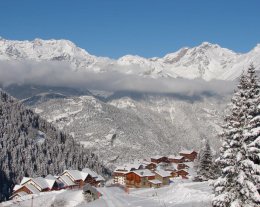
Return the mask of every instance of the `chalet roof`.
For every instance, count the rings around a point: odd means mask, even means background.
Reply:
[[[88,174],[88,173],[83,172],[76,170],[65,170],[63,174],[66,172],[70,174],[75,180],[83,180],[83,181],[87,178]]]
[[[33,178],[27,177],[23,177],[23,178],[20,184],[22,185],[26,183],[28,181],[32,179]]]
[[[171,175],[172,174],[168,171],[162,170],[158,170],[156,171],[155,172],[155,173],[162,177],[170,177]]]
[[[178,153],[180,154],[190,154],[194,152],[197,152],[193,150],[183,150]]]
[[[124,171],[120,170],[116,170],[112,173],[115,173],[126,174],[130,172],[131,171]]]
[[[189,168],[190,168],[189,165],[188,165],[185,163],[179,163],[176,165],[180,166],[178,165],[182,166],[180,165],[185,166]]]
[[[45,189],[49,188],[49,184],[48,183],[45,179],[41,177],[36,177],[38,178],[33,178],[32,181],[38,185],[41,189]]]
[[[85,168],[81,171],[83,172],[91,175],[91,177],[96,178],[98,177],[98,174],[90,169],[89,168]]]
[[[147,181],[153,184],[161,184],[163,183],[159,180],[156,179],[152,180]]]
[[[147,165],[151,164],[151,162],[144,160],[140,163],[146,165]]]
[[[68,176],[64,175],[63,175],[59,177],[59,180],[67,186],[72,186],[76,185]]]
[[[187,173],[188,175],[189,173],[185,170],[181,169],[181,170],[176,171],[177,173],[183,171]]]
[[[21,185],[15,185],[13,189],[13,191],[15,191],[21,188],[23,186]]]
[[[171,155],[167,158],[171,159],[175,159],[179,160],[185,158],[183,156],[177,155],[178,156],[174,155]]]
[[[166,156],[155,155],[157,156],[152,156],[151,159],[159,159],[164,157]]]
[[[51,180],[51,179],[55,180],[58,179],[54,176],[50,174],[49,174],[44,178],[47,179]]]
[[[40,190],[39,190],[34,186],[30,184],[26,184],[25,187],[29,189],[33,194],[37,194],[40,193]]]
[[[139,163],[130,163],[126,164],[122,166],[119,166],[114,170],[118,172],[119,171],[125,171],[129,172],[134,170],[138,170],[141,166],[141,164]]]
[[[147,169],[143,169],[141,170],[137,170],[132,172],[134,173],[141,177],[153,176],[156,175],[149,170]]]
[[[97,179],[96,177],[96,181],[105,181],[105,180],[101,175],[98,175]]]
[[[56,178],[55,180],[53,179],[47,179],[45,178],[46,183],[47,182],[49,190],[50,189],[52,189],[56,181]]]

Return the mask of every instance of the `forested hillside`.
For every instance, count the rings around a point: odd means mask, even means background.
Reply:
[[[9,197],[9,196],[14,184],[20,181],[23,176],[43,176],[49,174],[56,174],[60,173],[65,169],[80,169],[85,167],[89,167],[102,174],[109,174],[109,172],[101,163],[96,155],[85,149],[70,136],[58,130],[49,123],[42,119],[32,111],[4,92],[0,90],[0,184],[0,200],[4,200]]]

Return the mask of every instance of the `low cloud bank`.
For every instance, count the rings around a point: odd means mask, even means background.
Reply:
[[[90,89],[112,91],[130,91],[156,93],[178,93],[188,95],[198,94],[208,92],[216,94],[223,94],[230,93],[234,90],[235,83],[231,81],[227,81],[213,80],[208,82],[201,79],[190,80],[179,78],[175,79],[169,78],[161,78],[157,79],[141,77],[140,76],[121,73],[112,70],[108,72],[95,73],[87,70],[73,71],[67,64],[58,62],[43,62],[39,63],[35,62],[0,62],[0,83],[5,86],[12,84],[30,84],[50,86],[59,86],[66,87]]]

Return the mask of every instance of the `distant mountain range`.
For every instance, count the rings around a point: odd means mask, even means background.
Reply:
[[[161,58],[157,57],[151,58],[145,58],[134,55],[126,55],[116,60],[104,57],[97,57],[78,47],[70,41],[66,40],[48,40],[36,39],[32,41],[14,41],[1,38],[0,41],[0,60],[12,60],[21,61],[30,60],[38,62],[45,61],[55,61],[67,63],[71,66],[72,70],[76,71],[85,70],[100,73],[114,71],[126,74],[132,74],[152,78],[166,77],[171,78],[176,78],[178,77],[190,79],[201,78],[207,81],[215,79],[222,80],[234,80],[240,75],[243,70],[247,68],[250,63],[254,63],[259,70],[260,62],[260,44],[247,53],[241,54],[219,46],[220,45],[204,42],[197,47],[189,48],[185,47],[173,53],[168,54]]]

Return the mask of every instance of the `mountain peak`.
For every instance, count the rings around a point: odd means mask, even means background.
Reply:
[[[213,48],[221,48],[218,44],[214,44],[209,42],[203,42],[197,47],[202,48],[206,48],[204,49]]]
[[[260,43],[258,43],[253,49],[253,51],[260,52]]]

